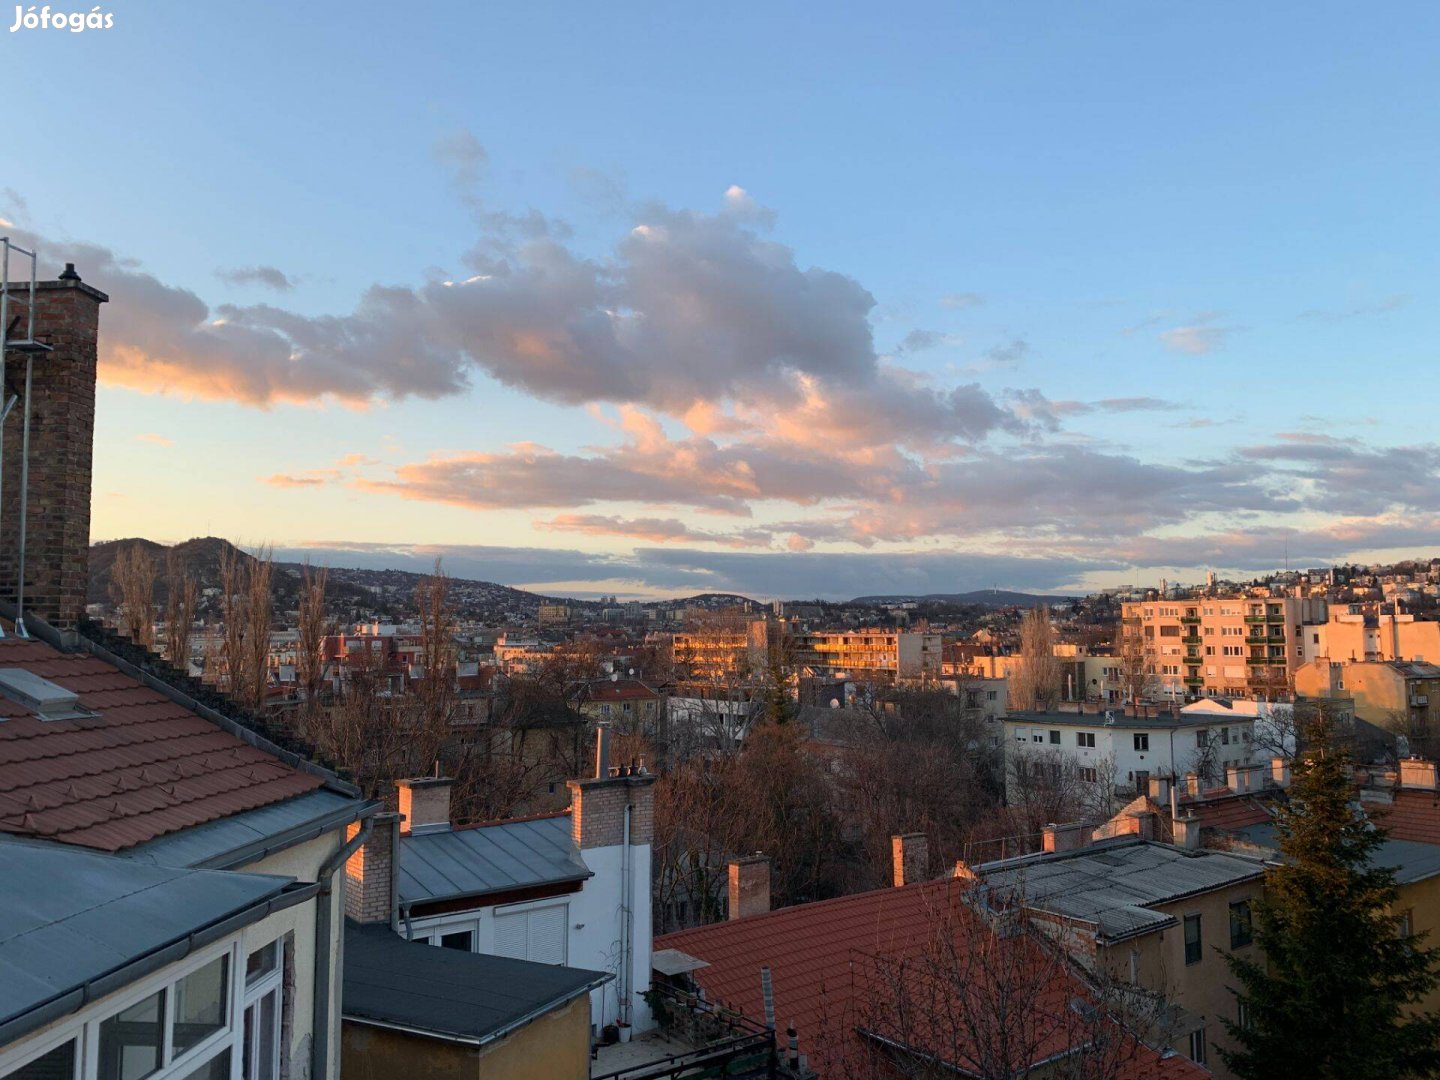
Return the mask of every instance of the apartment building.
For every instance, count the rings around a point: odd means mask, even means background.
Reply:
[[[1144,793],[1151,776],[1181,776],[1193,773],[1211,781],[1219,780],[1229,768],[1249,766],[1254,755],[1254,717],[1148,710],[1137,714],[1120,708],[1093,713],[1012,712],[1005,717],[1003,742],[1007,764],[1007,797],[1017,799],[1026,777],[1059,771],[1098,786],[1109,785],[1115,793]]]
[[[1195,599],[1129,602],[1122,605],[1122,649],[1139,647],[1150,683],[1148,695],[1172,701],[1200,697],[1264,697],[1271,700],[1287,700],[1293,691],[1293,672],[1305,660],[1304,638],[1306,628],[1326,621],[1326,606],[1324,600],[1292,597],[1204,597]]]
[[[769,638],[769,625],[764,618],[713,616],[698,620],[671,636],[671,656],[679,679],[701,681],[730,681],[747,679],[765,667]]]
[[[1353,716],[1409,739],[1409,752],[1432,754],[1440,750],[1440,666],[1422,661],[1341,661],[1321,658],[1297,668],[1295,683],[1298,694],[1327,698],[1347,698],[1353,701]]]
[[[938,679],[942,666],[941,634],[925,632],[907,632],[881,628],[837,631],[789,631],[786,636],[787,662],[804,673],[868,683],[931,683]]]
[[[1373,610],[1376,606],[1352,604],[1330,610],[1328,622],[1306,627],[1303,659],[1307,662],[1323,657],[1338,661],[1421,660],[1440,664],[1440,621],[1418,620],[1411,614]]]

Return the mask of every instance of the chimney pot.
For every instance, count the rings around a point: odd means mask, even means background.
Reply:
[[[80,276],[76,271],[74,262],[67,262],[63,271],[59,276],[59,280],[64,281],[73,281],[78,282],[82,280]]]
[[[770,911],[771,874],[770,861],[765,855],[757,852],[754,856],[731,860],[728,865],[729,877],[728,885],[729,919],[733,920]]]
[[[923,881],[928,877],[928,840],[924,832],[892,836],[892,878],[894,886],[899,887]]]
[[[1083,823],[1053,824],[1045,824],[1042,830],[1043,850],[1048,853],[1076,850],[1089,846],[1093,835],[1093,826]]]
[[[450,778],[435,777],[400,780],[396,782],[399,812],[406,821],[409,832],[413,835],[450,830],[451,825],[450,814],[450,796],[453,782]]]

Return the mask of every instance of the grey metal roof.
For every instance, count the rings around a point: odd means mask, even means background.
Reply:
[[[293,878],[220,871],[164,868],[126,858],[55,844],[0,837],[0,1001],[0,1044],[108,993],[273,910],[313,895],[315,885],[291,888]]]
[[[293,798],[166,835],[128,849],[124,856],[167,866],[228,868],[258,859],[269,851],[285,847],[359,818],[370,803],[332,790],[320,789]]]
[[[1376,865],[1395,869],[1397,883],[1407,884],[1440,875],[1440,845],[1386,838],[1374,860]],[[1278,853],[1279,841],[1275,825],[1271,823],[1262,823],[1235,830],[1245,840],[1257,846],[1270,849]]]
[[[1026,711],[1010,711],[1003,718],[1004,723],[1061,728],[1080,728],[1088,730],[1111,728],[1130,730],[1164,730],[1211,726],[1218,720],[1237,722],[1254,721],[1252,716],[1221,717],[1214,714],[1193,713],[1176,715],[1171,714],[1142,716],[1129,715],[1117,708],[1111,711],[1111,719],[1107,720],[1105,713],[1061,713]]]
[[[1209,850],[1187,851],[1167,845],[1135,840],[1105,842],[1073,852],[1030,856],[977,866],[975,870],[987,886],[998,891],[1020,893],[1032,908],[1096,924],[1102,936],[1112,940],[1173,923],[1173,917],[1150,909],[1154,906],[1262,876],[1264,867],[1261,861]]]
[[[403,939],[384,925],[361,926],[349,921],[345,927],[342,1011],[347,1020],[376,1023],[468,1042],[487,1043],[614,978],[611,974],[437,947]]]
[[[570,816],[560,816],[401,837],[399,893],[401,904],[462,897],[473,897],[539,885],[580,881],[592,876],[572,838]]]

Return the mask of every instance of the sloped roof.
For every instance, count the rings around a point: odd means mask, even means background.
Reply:
[[[1392,804],[1365,803],[1365,808],[1368,814],[1389,832],[1390,838],[1430,844],[1440,844],[1440,792],[1409,789],[1399,789],[1394,792]]]
[[[1137,840],[1110,840],[1080,850],[1027,856],[974,867],[976,875],[994,889],[1021,893],[1032,908],[1096,924],[1102,936],[1113,940],[1173,923],[1173,917],[1150,909],[1183,897],[1262,877],[1263,865],[1258,861],[1211,850],[1187,851],[1167,845]]]
[[[1272,821],[1273,814],[1262,799],[1249,795],[1238,795],[1227,788],[1220,792],[1206,792],[1207,798],[1200,800],[1181,801],[1181,805],[1205,827],[1229,831]]]
[[[822,1077],[840,1077],[856,1053],[856,1042],[840,1048],[836,1039],[856,1040],[857,1005],[863,1008],[864,974],[872,960],[910,955],[924,949],[943,927],[970,927],[961,898],[968,886],[955,878],[878,890],[780,909],[771,912],[656,937],[655,950],[678,950],[709,965],[689,973],[710,1001],[727,1005],[758,1021],[764,1018],[760,968],[771,967],[776,1020],[781,1028],[795,1026],[801,1048]],[[1117,1080],[1142,1076],[1162,1080],[1209,1076],[1186,1059],[1143,1052],[1144,1073],[1126,1069]],[[1057,987],[1066,1001],[1073,990]]]
[[[245,923],[235,919],[248,912],[254,922],[274,908],[309,898],[318,886],[292,887],[293,878],[257,874],[158,867],[145,862],[71,847],[0,837],[0,971],[0,1044],[81,1006],[86,1000],[122,986],[150,970],[175,961],[208,942],[204,930],[213,927],[215,939]]]
[[[400,837],[399,897],[402,903],[473,897],[542,885],[580,881],[593,876],[573,839],[571,816],[563,814]]]
[[[345,927],[342,1010],[345,1019],[394,1026],[467,1042],[489,1042],[611,980],[612,974],[450,949],[405,940],[382,924],[363,926],[348,921]]]
[[[583,702],[607,702],[631,700],[651,700],[658,699],[659,695],[656,691],[637,679],[626,678],[612,681],[608,679],[588,682],[577,691],[575,700]]]
[[[296,768],[125,673],[107,660],[85,653],[63,653],[45,642],[8,637],[0,641],[0,668],[19,667],[79,694],[80,705],[96,716],[46,722],[15,701],[0,696],[0,832],[46,839],[107,851],[123,850],[154,838],[316,790],[326,783],[321,775]]]

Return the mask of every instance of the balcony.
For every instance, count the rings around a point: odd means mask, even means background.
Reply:
[[[1188,655],[1182,658],[1184,663],[1197,665],[1203,662],[1203,657],[1197,654],[1198,655]]]
[[[1278,612],[1269,612],[1264,616],[1266,622],[1284,624],[1286,621],[1286,617],[1283,611]]]
[[[1181,616],[1179,620],[1182,625],[1199,625],[1202,619],[1198,616],[1188,616]]]
[[[1184,677],[1183,682],[1186,686],[1193,686],[1198,687],[1204,685],[1204,679],[1197,675],[1193,675]]]
[[[1244,622],[1249,623],[1264,623],[1266,620],[1266,616],[1262,614],[1248,614],[1244,616]]]
[[[1180,638],[1182,644],[1189,645],[1200,645],[1202,641],[1201,637],[1194,635],[1190,636]]]

